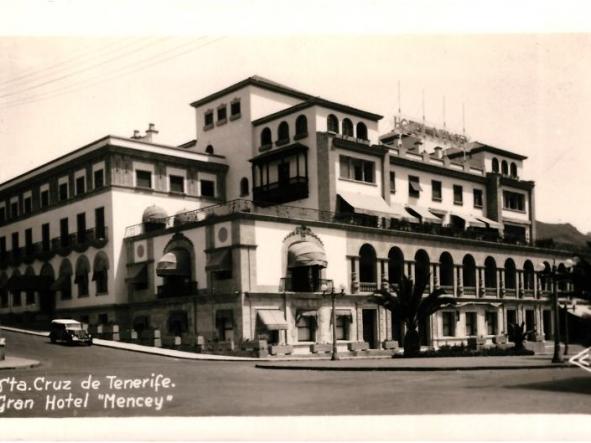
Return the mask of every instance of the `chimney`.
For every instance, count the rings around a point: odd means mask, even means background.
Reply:
[[[442,157],[442,147],[438,146],[437,146],[434,148],[435,156],[437,159],[441,159]]]
[[[138,130],[134,130],[133,133],[134,134],[130,137],[133,139],[139,139],[141,138],[140,131]]]
[[[152,142],[153,140],[153,135],[157,134],[160,132],[155,129],[155,124],[151,123],[149,123],[149,126],[143,139],[144,140],[148,142]]]

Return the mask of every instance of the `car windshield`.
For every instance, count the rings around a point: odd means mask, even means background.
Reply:
[[[68,323],[64,326],[69,330],[80,330],[82,329],[81,324],[77,323]]]

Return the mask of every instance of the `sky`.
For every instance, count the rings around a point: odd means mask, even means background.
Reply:
[[[177,145],[196,137],[194,115],[189,103],[247,77],[259,75],[309,93],[383,115],[379,131],[388,132],[399,105],[398,86],[400,82],[402,113],[420,119],[424,93],[426,120],[442,127],[444,99],[447,127],[462,132],[462,105],[465,110],[465,128],[470,138],[528,156],[521,178],[535,181],[537,220],[572,224],[584,232],[591,232],[591,179],[588,152],[591,146],[591,132],[587,132],[591,107],[591,33],[546,32],[543,25],[527,29],[529,33],[518,33],[519,28],[498,29],[484,25],[485,34],[463,33],[435,26],[411,33],[412,27],[389,9],[391,19],[385,22],[371,1],[373,17],[327,21],[325,30],[317,20],[310,29],[291,28],[297,20],[275,20],[285,9],[266,17],[270,27],[247,16],[251,31],[262,25],[268,32],[238,32],[222,20],[223,13],[217,10],[214,18],[199,28],[180,33],[153,27],[128,34],[115,30],[92,34],[78,26],[69,34],[62,28],[28,28],[25,20],[20,28],[7,18],[0,42],[0,182],[109,134],[130,136],[135,128],[143,132],[151,122],[159,129],[158,142]],[[183,2],[180,17],[181,22],[195,10]],[[55,1],[43,5],[58,5],[62,16],[67,3]],[[231,22],[245,26],[235,10]],[[365,25],[372,18],[377,25],[370,33]],[[11,11],[17,19],[24,12]]]

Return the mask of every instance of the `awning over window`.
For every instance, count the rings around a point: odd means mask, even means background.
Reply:
[[[301,311],[297,313],[296,318],[296,322],[305,317],[308,318],[312,318],[315,320],[317,319],[318,313],[317,311]]]
[[[412,223],[420,223],[420,219],[405,209],[404,205],[395,202],[391,202],[390,205],[391,213],[391,217],[400,220],[405,220]]]
[[[413,215],[420,218],[423,223],[427,223],[442,224],[442,219],[433,214],[426,208],[421,206],[411,205],[406,205],[405,208]]]
[[[483,216],[477,216],[476,218],[486,224],[488,228],[500,230],[504,229],[503,228],[502,224],[498,222]]]
[[[463,220],[464,220],[466,228],[471,227],[486,228],[486,224],[483,222],[479,220],[474,216],[468,214],[464,214],[455,212],[452,211],[450,215],[455,216]]]
[[[213,271],[217,272],[222,271],[232,271],[232,260],[231,249],[227,248],[208,253],[207,256],[206,271]]]
[[[409,181],[409,185],[412,190],[417,193],[422,192],[422,189],[419,182],[415,181]]]
[[[163,255],[157,264],[156,272],[158,276],[191,276],[190,267],[190,258],[188,252],[181,249],[176,249]]]
[[[51,291],[61,290],[67,286],[70,282],[70,275],[60,275],[53,283],[50,287]]]
[[[407,213],[401,205],[393,203],[389,206],[382,197],[368,194],[363,194],[356,192],[340,191],[338,195],[354,208],[355,213],[371,215],[377,216],[377,215],[391,218],[402,219],[414,219],[411,215]]]
[[[126,282],[131,283],[138,284],[143,283],[147,283],[148,279],[148,268],[147,263],[137,263],[127,267],[127,273]]]
[[[327,260],[326,255],[322,247],[316,243],[304,240],[291,244],[288,249],[288,268],[302,267],[307,266],[319,266],[325,268],[327,265]]]
[[[335,316],[338,317],[344,317],[347,321],[351,322],[353,321],[353,317],[352,310],[348,309],[335,309]],[[331,322],[332,320],[332,314],[331,316]]]
[[[257,312],[260,319],[268,330],[287,330],[288,326],[284,316],[283,312],[278,310],[258,310]]]

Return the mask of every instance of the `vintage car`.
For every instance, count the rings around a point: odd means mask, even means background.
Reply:
[[[61,342],[68,344],[81,344],[92,345],[92,336],[83,328],[81,323],[75,320],[69,319],[56,319],[51,322],[49,336],[51,343]]]

